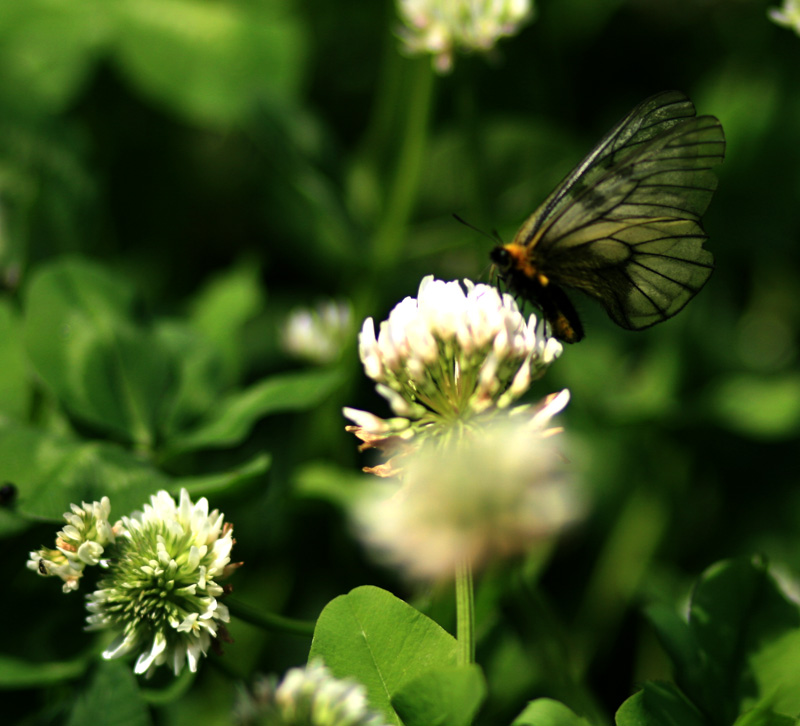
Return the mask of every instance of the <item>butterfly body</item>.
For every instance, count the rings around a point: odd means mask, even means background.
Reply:
[[[672,317],[701,289],[713,270],[713,255],[702,247],[706,236],[699,219],[709,203],[717,182],[711,167],[723,161],[724,135],[718,120],[711,116],[696,117],[693,105],[683,94],[673,91],[659,94],[643,102],[613,128],[591,153],[566,178],[522,226],[510,244],[495,246],[490,255],[500,278],[515,293],[539,307],[557,339],[575,343],[584,337],[579,317],[562,287],[578,289],[601,303],[613,321],[625,329],[640,330]]]
[[[534,254],[528,254],[527,248],[520,244],[512,243],[508,245],[494,247],[491,258],[503,276],[506,284],[520,296],[530,301],[540,309],[548,322],[554,335],[561,340],[571,343],[578,342],[584,337],[583,327],[575,309],[564,290],[550,280],[546,274],[538,267]]]

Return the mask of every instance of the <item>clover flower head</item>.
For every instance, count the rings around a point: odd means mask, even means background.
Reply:
[[[780,9],[774,8],[768,10],[768,14],[769,18],[779,25],[793,29],[800,35],[800,0],[784,0],[784,4]]]
[[[344,345],[350,337],[353,326],[353,317],[352,308],[348,302],[329,300],[320,303],[312,309],[300,308],[293,310],[287,318],[281,332],[281,341],[283,349],[292,356],[304,359],[317,364],[331,363],[340,357]]]
[[[397,568],[413,580],[436,581],[452,578],[459,563],[466,562],[475,568],[526,551],[538,542],[549,539],[581,517],[585,504],[571,469],[563,455],[560,430],[549,427],[550,418],[567,403],[568,391],[548,397],[533,415],[513,415],[445,441],[431,441],[407,459],[401,488],[386,485],[361,501],[353,511],[357,534],[378,559]]]
[[[458,427],[482,423],[501,412],[509,412],[513,404],[562,352],[562,346],[556,339],[547,337],[534,315],[524,319],[512,297],[489,285],[440,281],[428,276],[422,280],[416,298],[407,297],[393,309],[376,336],[372,318],[366,319],[359,337],[359,352],[366,374],[376,382],[378,392],[386,398],[396,417],[383,420],[370,413],[348,407],[343,414],[354,423],[349,429],[364,442],[363,448],[378,448],[393,456],[389,464],[372,470],[376,474],[390,476],[399,470],[398,462],[418,444],[420,437],[435,437]]]
[[[166,491],[159,491],[141,511],[122,518],[118,526],[115,554],[96,590],[88,598],[87,608],[91,613],[87,619],[89,630],[109,629],[117,632],[117,636],[103,655],[107,660],[135,652],[139,654],[134,671],[149,677],[158,665],[168,663],[177,675],[187,663],[191,671],[196,671],[200,656],[205,654],[213,639],[227,635],[223,624],[229,621],[228,609],[219,599],[224,590],[218,582],[237,566],[229,564],[232,544],[232,526],[224,523],[224,516],[216,510],[209,512],[207,499],[202,498],[193,504],[186,490],[181,490],[178,504]]]
[[[30,553],[27,567],[44,576],[58,576],[64,581],[63,592],[69,592],[77,588],[85,567],[99,564],[106,548],[115,541],[115,533],[109,522],[110,508],[110,499],[104,496],[99,502],[83,503],[80,507],[74,504],[70,504],[71,510],[63,515],[67,524],[56,536],[56,549],[44,548]]]
[[[294,668],[289,670],[278,685],[275,679],[262,677],[256,681],[252,693],[240,699],[236,706],[235,721],[242,726],[387,726],[384,719],[369,709],[364,686],[354,681],[335,678],[320,660],[315,660],[304,668]]]
[[[405,48],[411,54],[430,53],[434,59],[434,67],[441,73],[449,72],[453,65],[453,57],[456,50],[462,50],[466,52],[491,50],[500,38],[516,34],[521,26],[533,17],[533,0],[398,0],[398,12],[404,24],[399,33]]]

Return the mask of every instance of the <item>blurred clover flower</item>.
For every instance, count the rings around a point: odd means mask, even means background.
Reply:
[[[236,707],[235,722],[244,726],[388,726],[383,718],[369,710],[364,686],[354,681],[335,679],[321,661],[316,660],[304,668],[293,668],[287,672],[280,684],[276,684],[275,679],[262,677],[256,681],[252,693],[240,698]]]
[[[516,34],[521,26],[533,17],[532,0],[398,0],[398,12],[405,26],[398,31],[407,51],[413,54],[429,53],[433,55],[435,68],[442,74],[452,70],[454,50],[473,51],[487,51],[493,48],[499,38]]]
[[[98,564],[107,546],[115,542],[115,533],[109,522],[110,504],[108,497],[103,497],[101,501],[88,504],[83,502],[81,507],[71,503],[71,511],[63,514],[67,524],[56,536],[56,549],[44,548],[30,553],[27,567],[44,576],[58,576],[64,581],[63,590],[66,593],[77,589],[85,567]]]
[[[769,17],[775,22],[780,25],[794,29],[800,35],[800,0],[784,0],[783,8],[779,9],[771,8],[768,12]]]
[[[501,413],[507,414],[512,403],[527,391],[532,381],[540,376],[563,349],[557,340],[546,337],[533,314],[526,322],[512,297],[489,285],[440,281],[428,276],[421,281],[417,298],[407,297],[393,309],[376,337],[373,320],[366,319],[359,337],[359,352],[366,374],[376,382],[378,392],[386,398],[397,417],[384,420],[368,412],[347,408],[342,412],[356,425],[347,428],[364,442],[362,448],[377,448],[391,457],[385,464],[366,470],[381,476],[394,476],[401,471],[403,458],[414,451],[423,440],[486,424]],[[536,418],[541,412],[535,406],[517,406],[510,411]],[[559,400],[566,404],[568,391]]]
[[[465,562],[474,568],[529,550],[532,545],[550,538],[581,517],[585,506],[560,447],[557,429],[546,428],[551,416],[566,404],[567,391],[549,398],[533,418],[511,416],[441,445],[430,441],[408,461],[401,488],[363,499],[354,511],[358,534],[380,561],[400,569],[412,579],[434,581],[452,578],[459,564]]]
[[[283,349],[291,355],[319,364],[325,364],[337,360],[350,336],[353,326],[352,308],[348,302],[330,300],[320,303],[313,309],[299,308],[289,313],[281,332],[281,341]]]
[[[108,526],[109,498],[79,508],[72,505],[72,514],[66,514],[68,525],[58,534],[57,549],[32,552],[28,567],[44,575],[56,575],[65,580],[64,591],[77,589],[77,581],[86,565],[100,564],[105,573],[94,592],[87,597],[88,630],[112,630],[118,634],[103,654],[106,659],[121,657],[129,653],[140,653],[134,670],[149,677],[158,665],[169,663],[177,676],[187,662],[191,671],[196,671],[200,656],[205,654],[213,638],[227,636],[223,624],[229,620],[228,608],[218,600],[224,591],[217,581],[239,566],[230,563],[230,552],[233,544],[232,527],[217,510],[210,512],[205,497],[193,504],[186,490],[181,489],[179,504],[164,490],[152,496],[141,512],[124,517],[112,527]]]

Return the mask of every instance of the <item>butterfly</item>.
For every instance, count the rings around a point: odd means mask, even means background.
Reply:
[[[721,124],[714,116],[697,116],[692,102],[681,92],[668,90],[643,101],[615,126],[524,223],[510,244],[499,244],[489,253],[497,276],[515,294],[539,307],[554,336],[567,343],[579,342],[585,335],[575,308],[562,287],[578,289],[598,301],[617,325],[630,330],[642,330],[676,315],[703,286],[713,271],[713,255],[702,246],[706,236],[700,221],[718,184],[712,168],[724,159],[725,139]]]

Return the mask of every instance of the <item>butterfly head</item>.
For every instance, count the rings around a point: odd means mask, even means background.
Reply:
[[[505,281],[513,284],[513,280],[521,276],[530,279],[536,279],[542,284],[547,284],[546,279],[537,269],[530,259],[529,251],[526,246],[514,243],[496,246],[491,250],[490,257],[496,268],[497,274]]]

